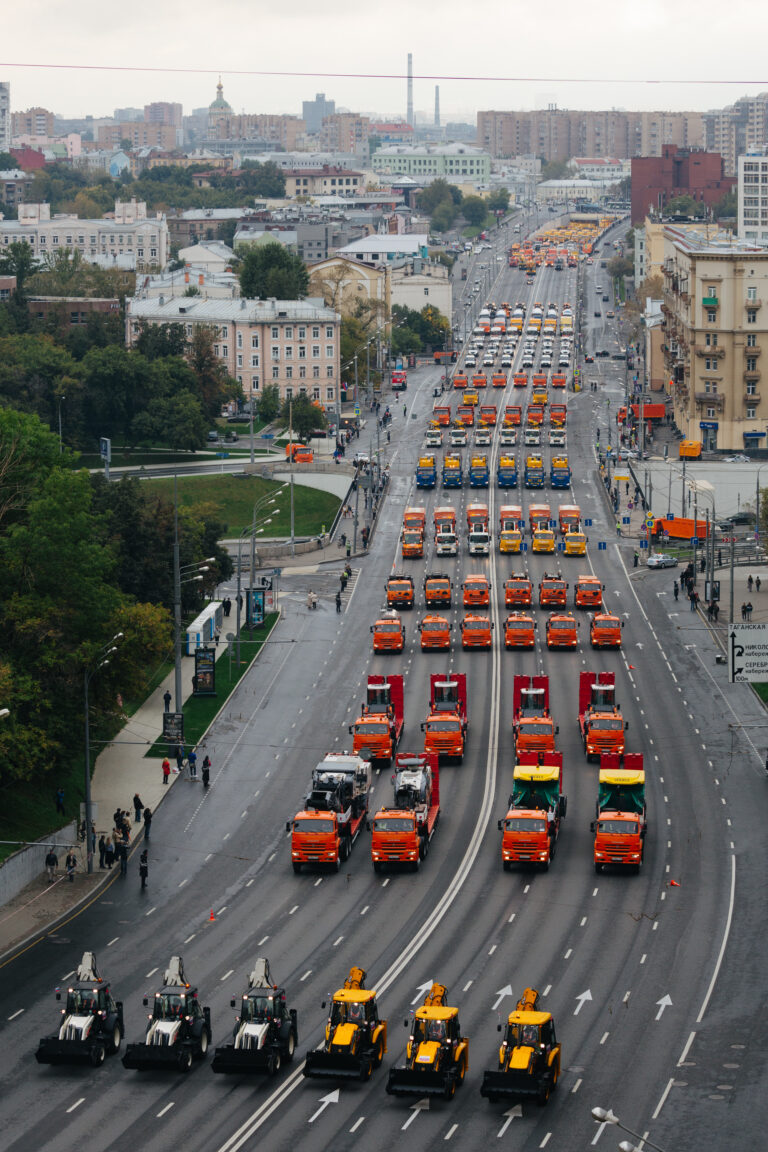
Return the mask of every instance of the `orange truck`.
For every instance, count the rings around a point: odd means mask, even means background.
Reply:
[[[452,587],[449,575],[442,573],[430,573],[424,579],[424,585],[425,601],[428,608],[435,607],[451,607],[452,601]]]
[[[624,758],[624,768],[620,768],[620,758],[614,754],[601,754],[596,807],[596,819],[590,826],[594,837],[594,870],[599,874],[606,866],[629,869],[637,875],[643,862],[647,826],[643,754],[627,753]]]
[[[587,762],[606,753],[611,753],[622,758],[625,750],[625,732],[629,723],[624,721],[615,698],[615,674],[611,672],[594,673],[581,670],[579,682],[579,708],[578,721],[584,745]]]
[[[519,405],[506,405],[504,412],[504,425],[516,427],[521,425],[522,421],[522,407]]]
[[[453,673],[448,676],[435,674],[430,676],[430,700],[427,720],[420,725],[425,734],[424,743],[424,752],[431,752],[442,758],[463,759],[468,732],[466,677],[465,673]]]
[[[519,753],[513,773],[513,787],[506,816],[497,823],[502,835],[501,854],[504,871],[511,871],[513,864],[537,866],[546,871],[554,857],[561,822],[566,816],[567,798],[563,792],[562,753],[549,752],[541,756],[535,753]]]
[[[528,385],[528,377],[527,373],[517,373],[513,375],[513,387],[518,388],[526,388]]]
[[[369,824],[372,833],[371,854],[374,871],[379,873],[389,866],[409,865],[416,872],[428,853],[430,843],[438,823],[440,811],[438,756],[431,752],[416,753],[397,753],[393,778],[394,794],[392,806],[378,810]]]
[[[399,675],[369,675],[366,698],[357,721],[349,726],[349,732],[353,737],[353,753],[360,755],[365,751],[366,759],[390,763],[394,757],[404,726],[404,710],[403,677]]]
[[[655,520],[650,534],[658,540],[662,540],[666,536],[676,539],[683,539],[687,541],[695,536],[702,540],[706,539],[707,531],[706,520],[680,517],[676,517],[668,519],[662,518]]]
[[[481,373],[482,374],[476,374],[472,376],[472,389],[481,389],[487,387],[487,379],[486,375]]]
[[[467,517],[467,528],[469,532],[474,528],[483,528],[487,530],[489,519],[488,504],[480,502],[472,502],[467,505],[466,513]]]
[[[495,426],[497,421],[498,412],[497,411],[497,405],[480,405],[480,424]]]
[[[456,373],[453,378],[453,386],[455,391],[459,389],[463,390],[468,387],[468,378],[466,374],[460,373]]]
[[[465,615],[460,624],[462,636],[462,648],[466,650],[479,648],[490,649],[492,645],[492,632],[495,624],[487,616],[469,612]]]
[[[446,427],[450,425],[451,421],[451,409],[450,405],[445,405],[436,403],[433,408],[433,412],[432,419],[437,425]]]
[[[532,536],[536,530],[550,529],[551,512],[549,504],[541,503],[531,503],[529,506],[529,528]]]
[[[491,379],[492,387],[497,388],[505,388],[507,383],[507,378],[505,374],[493,374]]]
[[[456,533],[456,511],[453,506],[445,505],[435,507],[433,514],[433,521],[435,537],[442,532]]]
[[[577,634],[580,624],[572,614],[565,612],[550,615],[546,623],[546,643],[548,649],[563,648],[577,648],[578,638]]]
[[[567,382],[566,374],[553,374],[551,382],[553,389],[565,389]]]
[[[371,625],[370,630],[373,636],[373,653],[386,652],[400,652],[404,650],[406,636],[404,627],[401,619],[397,612],[391,611],[385,613]]]
[[[561,573],[549,573],[545,572],[539,584],[539,608],[565,606],[567,593],[568,585],[563,579]]]
[[[524,573],[517,573],[513,572],[504,584],[505,602],[505,607],[528,607],[532,606],[533,590],[531,579]]]
[[[474,427],[474,406],[469,404],[462,403],[457,406],[456,417],[456,424],[468,427]]]
[[[549,710],[549,676],[537,676],[515,675],[513,683],[513,726],[516,760],[525,752],[539,754],[555,752],[555,738],[560,728],[555,725]]]
[[[564,537],[569,532],[579,532],[581,524],[581,514],[580,507],[574,504],[560,504],[558,511],[558,525],[560,535]]]
[[[621,632],[624,624],[617,615],[607,612],[598,612],[592,615],[590,626],[590,640],[592,648],[621,648],[622,644]]]
[[[550,407],[550,426],[553,428],[563,428],[566,426],[567,412],[566,404],[552,404]]]
[[[285,447],[285,454],[287,459],[292,458],[294,462],[313,462],[313,450],[308,446],[299,442],[289,442]]]
[[[464,607],[488,607],[490,603],[490,583],[487,577],[483,575],[469,575],[462,585]]]
[[[522,648],[535,648],[535,631],[536,625],[533,617],[526,613],[516,612],[509,614],[504,623],[505,648],[509,649]]]
[[[427,614],[417,627],[421,635],[421,651],[443,650],[442,651],[450,650],[451,644],[451,623],[445,616],[434,614]]]
[[[596,576],[582,575],[577,578],[574,590],[574,606],[580,608],[594,608],[599,610],[602,606],[602,594],[605,588]]]
[[[417,528],[404,528],[401,537],[401,555],[403,559],[411,559],[424,557],[424,536],[422,531]]]
[[[287,822],[285,829],[291,833],[291,855],[293,871],[299,873],[304,865],[327,866],[338,872],[342,861],[347,859],[364,824],[368,808],[368,795],[371,785],[371,763],[359,756],[346,753],[327,754],[312,772],[311,789],[293,820]]]
[[[389,578],[384,586],[388,608],[414,608],[414,583],[411,576],[403,573],[393,573]]]
[[[531,428],[539,427],[544,423],[544,409],[543,405],[530,403],[527,409],[527,423]]]
[[[423,505],[406,507],[403,516],[403,529],[416,529],[420,530],[422,534],[426,531],[426,509]]]

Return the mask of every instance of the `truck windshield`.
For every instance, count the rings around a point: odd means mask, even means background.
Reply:
[[[396,623],[387,623],[383,624],[378,624],[376,629],[377,632],[400,633],[400,625]]]
[[[374,832],[385,832],[404,833],[413,831],[414,824],[413,820],[405,817],[400,818],[388,817],[374,820]]]
[[[294,827],[297,832],[307,834],[329,834],[333,832],[334,825],[333,821],[325,819],[303,819],[296,821]]]
[[[521,735],[552,735],[552,724],[545,722],[538,722],[527,720],[521,727]]]
[[[551,621],[549,626],[553,630],[573,630],[575,626],[573,622],[569,621]]]
[[[515,832],[536,833],[544,833],[546,830],[546,821],[542,819],[532,818],[516,818],[507,819],[505,822],[505,827],[507,831]]]
[[[88,1015],[94,1013],[97,1009],[97,994],[90,990],[74,989],[68,993],[66,1007],[67,1013],[75,1015]]]
[[[600,730],[613,731],[623,730],[623,722],[617,718],[598,718],[594,726]]]
[[[249,996],[242,1001],[241,1018],[244,1022],[253,1022],[269,1020],[274,1016],[274,1002],[271,997],[263,996]]]
[[[516,631],[529,631],[533,628],[532,622],[523,620],[525,621],[508,621],[506,626],[507,630]]]
[[[391,582],[389,585],[389,590],[393,592],[402,593],[411,593],[411,585],[404,582]]]
[[[153,1017],[156,1019],[166,1020],[171,1019],[178,1019],[185,1015],[186,1004],[184,995],[169,993],[163,993],[155,997]]]
[[[347,1023],[362,1024],[365,1020],[365,1005],[359,1002],[340,1002],[334,1000],[332,1004],[330,1022],[332,1026],[336,1026],[340,1024]]]
[[[458,720],[449,720],[436,720],[428,722],[427,727],[427,732],[450,732],[452,733],[460,731],[460,724]]]
[[[506,586],[509,591],[515,591],[526,592],[530,590],[530,582],[526,581],[508,581]]]
[[[600,820],[599,825],[599,832],[606,834],[620,834],[635,835],[639,832],[639,827],[637,823],[632,821]]]
[[[544,584],[543,589],[545,591],[551,592],[560,591],[566,591],[566,586],[564,581],[551,581]],[[541,535],[548,535],[546,536],[552,535],[549,533]]]
[[[429,632],[442,632],[446,631],[448,627],[447,622],[439,621],[427,621],[422,624],[422,630]]]
[[[368,721],[360,723],[356,727],[356,731],[364,735],[377,734],[387,734],[389,731],[389,727],[386,723]]]

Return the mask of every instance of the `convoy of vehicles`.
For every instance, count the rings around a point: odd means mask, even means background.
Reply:
[[[138,1070],[174,1068],[182,1072],[188,1072],[194,1059],[201,1060],[206,1056],[212,1037],[210,1009],[200,1004],[197,989],[186,981],[181,956],[172,956],[163,978],[162,986],[154,995],[143,1041],[127,1045],[122,1061],[125,1068]],[[142,1000],[145,1007],[150,1006],[150,998],[145,995]]]
[[[230,1002],[232,1008],[239,1008],[233,1031],[232,1043],[216,1048],[211,1069],[216,1073],[239,1073],[265,1072],[273,1077],[283,1065],[292,1062],[298,1038],[297,1011],[287,1007],[285,990],[273,982],[267,958],[258,958],[248,978],[248,985],[239,1002],[233,997]]]
[[[441,1096],[447,1100],[452,1099],[457,1088],[462,1085],[468,1068],[469,1056],[469,1040],[461,1034],[457,1008],[448,1006],[446,986],[434,983],[420,1008],[416,1010],[411,1021],[405,1020],[405,1027],[411,1029],[407,1046],[404,1066],[390,1068],[386,1091],[393,1095],[414,1095],[420,1097]]]
[[[393,777],[394,795],[392,805],[378,810],[370,821],[371,837],[371,854],[374,871],[381,872],[386,866],[409,865],[413,871],[417,871],[421,862],[426,858],[432,837],[436,829],[440,812],[438,755],[427,751],[419,753],[398,753]]]
[[[387,1022],[379,1017],[375,991],[365,988],[366,973],[362,968],[352,967],[342,989],[335,992],[332,998],[322,1047],[307,1052],[303,1069],[304,1076],[310,1078],[354,1079],[362,1081],[369,1080],[374,1069],[379,1067],[387,1050]],[[324,1000],[322,1008],[327,1008]]]
[[[298,874],[306,863],[315,867],[326,865],[338,872],[342,862],[347,859],[362,829],[366,814],[371,777],[371,760],[346,753],[330,753],[313,769],[310,790],[294,819],[286,823],[286,831],[291,832],[291,855],[293,871]]]

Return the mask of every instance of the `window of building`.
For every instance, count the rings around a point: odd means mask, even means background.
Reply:
[[[284,339],[293,339],[293,326],[287,326],[284,331]]]
[[[751,356],[747,358],[747,371],[752,372],[757,371],[757,357]]]
[[[278,346],[272,346],[271,351],[271,359],[274,361],[278,361],[280,358],[280,350]]]
[[[151,248],[150,251],[150,258],[156,258],[157,256],[157,249],[155,248]]]
[[[313,327],[312,332],[312,338],[315,339],[319,339],[320,335],[320,332],[319,327]]]
[[[707,310],[706,319],[707,317],[707,322],[713,323],[716,321],[717,315],[715,310]]]
[[[334,401],[335,397],[335,391],[333,387],[326,387],[326,401]]]
[[[279,378],[280,372],[278,365],[272,368],[272,379],[275,380]]]
[[[326,345],[325,354],[326,359],[332,359],[334,356],[334,347],[331,343],[331,345]]]
[[[334,335],[334,328],[331,326],[326,326],[326,339],[333,339]]]
[[[319,386],[312,389],[312,397],[314,401],[319,402],[320,400],[320,390]]]
[[[320,370],[319,366],[314,366],[312,370],[312,374],[313,378],[319,378],[320,374]]]
[[[306,359],[306,351],[307,353],[306,345],[300,345],[298,348],[298,355],[299,359]]]
[[[755,301],[757,298],[757,291],[756,286],[751,286],[747,288],[747,301]]]
[[[220,354],[220,347],[217,343],[214,346],[214,355],[218,357]]]
[[[320,358],[320,345],[312,345],[312,358]]]
[[[293,388],[290,386],[288,386],[285,391],[285,398],[290,401],[293,397]]]
[[[276,325],[271,328],[271,334],[273,339],[279,339],[279,329]]]
[[[251,384],[252,390],[258,390],[260,383],[260,379],[259,375],[253,375]]]
[[[751,396],[755,396],[757,392],[757,387],[756,382],[749,381],[751,382],[747,382],[746,389],[746,393]]]
[[[302,364],[299,368],[299,378],[302,379],[306,378],[306,367]]]
[[[717,347],[718,343],[718,336],[717,332],[712,334],[706,334],[705,339],[705,343],[707,347]]]
[[[293,377],[293,368],[290,366],[288,366],[285,371],[285,375],[287,379],[292,379]]]
[[[299,327],[298,332],[298,336],[299,340],[304,340],[306,337],[306,327]]]
[[[143,248],[139,248],[137,251],[137,257],[139,258],[143,258],[144,256],[144,252]]]
[[[243,358],[242,354],[238,353],[237,358],[237,367],[242,367],[243,365]]]
[[[284,355],[286,359],[293,359],[293,345],[287,345],[284,350]]]
[[[753,309],[747,309],[747,324],[756,324],[757,312]]]
[[[328,365],[326,370],[326,374],[328,378],[333,378],[335,373],[334,372],[334,368],[332,365]]]
[[[222,345],[222,358],[228,358],[228,345]]]
[[[747,405],[746,412],[746,419],[756,419],[756,405]]]
[[[251,347],[255,349],[259,349],[259,338],[258,334],[253,334],[251,340]]]
[[[748,347],[756,347],[756,333],[751,333],[746,336],[746,343]]]
[[[716,413],[716,408],[709,406],[706,411],[707,413],[707,417],[715,417]]]
[[[243,338],[242,333],[238,332],[237,337],[237,347],[242,349],[243,345]]]
[[[260,367],[260,361],[259,354],[252,354],[251,359],[251,367]]]

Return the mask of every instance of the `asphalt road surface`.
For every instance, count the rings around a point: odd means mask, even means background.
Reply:
[[[535,582],[554,562],[543,556],[435,559],[400,561],[399,526],[406,503],[454,503],[462,522],[467,501],[487,498],[495,528],[499,505],[529,492],[414,492],[414,467],[440,369],[420,374],[405,396],[409,419],[393,435],[392,479],[370,555],[363,560],[341,617],[328,596],[310,614],[296,598],[256,667],[218,720],[211,741],[212,789],[180,781],[153,822],[148,890],[141,893],[136,865],[79,914],[3,966],[0,1120],[6,1152],[68,1152],[72,1149],[213,1152],[400,1148],[614,1149],[622,1135],[591,1120],[592,1106],[610,1107],[628,1127],[675,1151],[761,1147],[766,1111],[764,804],[765,715],[745,686],[727,687],[705,626],[671,597],[672,573],[627,570],[595,473],[590,446],[599,403],[593,393],[568,394],[568,449],[574,474],[573,497],[592,522],[588,558],[561,558],[571,589],[578,573],[594,570],[606,584],[605,600],[625,618],[623,652],[592,653],[584,618],[577,652],[548,654],[541,624],[536,652],[513,655],[500,645],[504,579],[513,568],[527,566]],[[441,820],[428,857],[418,874],[374,875],[366,832],[338,874],[292,874],[285,823],[299,807],[313,767],[327,751],[345,749],[369,672],[401,671],[406,682],[406,725],[401,750],[421,748],[430,672],[450,669],[469,673],[470,738],[464,762],[441,769]],[[56,1028],[55,987],[66,984],[84,949],[91,949],[124,1006],[128,1041],[144,1034],[142,995],[153,991],[171,954],[180,954],[212,1017],[215,1044],[228,1041],[234,1019],[229,997],[240,995],[255,958],[264,954],[300,1016],[298,1057],[273,1080],[214,1076],[207,1061],[189,1072],[128,1072],[113,1057],[100,1069],[39,1067],[33,1058],[37,1040]],[[560,729],[568,807],[555,862],[547,873],[502,872],[496,820],[505,812],[513,773],[512,684],[514,672],[549,674],[552,710]],[[597,789],[597,767],[586,763],[577,727],[578,672],[615,669],[630,750],[645,753],[649,819],[645,864],[639,876],[593,873],[590,827]],[[409,640],[403,656],[373,657],[368,628],[381,606],[386,575],[407,566],[419,586],[426,570],[448,571],[457,587],[469,572],[488,573],[493,587],[494,647],[490,653],[463,653],[457,645],[459,609],[454,598],[454,651],[447,657],[420,653],[415,625],[423,613],[423,598],[406,618]],[[414,1103],[385,1095],[386,1067],[403,1059],[407,1035],[403,1022],[432,979],[447,984],[471,1047],[468,1077],[453,1102]],[[563,1045],[562,1078],[547,1107],[488,1105],[478,1094],[483,1070],[496,1066],[497,1024],[528,984],[539,989]],[[302,1054],[322,1039],[325,1016],[320,1003],[342,982],[352,964],[363,965],[390,1025],[384,1066],[366,1083],[304,1081]],[[575,301],[575,273],[541,269],[532,286],[502,264],[494,300]],[[391,799],[389,772],[376,774],[371,807]],[[569,496],[544,489],[555,505]]]

